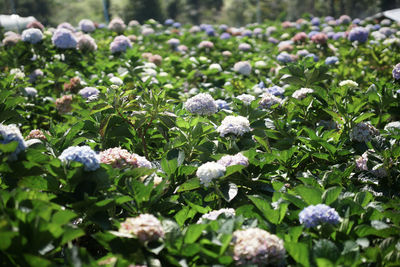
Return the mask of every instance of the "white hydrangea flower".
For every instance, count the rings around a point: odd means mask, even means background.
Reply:
[[[212,64],[209,66],[210,71],[211,70],[215,70],[219,72],[223,71],[222,70],[222,68],[220,64],[216,63]]]
[[[31,87],[26,87],[24,90],[24,94],[27,96],[32,97],[36,97],[38,92],[37,91],[35,88]]]
[[[250,105],[253,100],[254,102],[255,98],[253,95],[245,94],[243,94],[236,97],[236,98],[240,100],[246,105]]]
[[[240,153],[235,154],[237,155],[228,155],[224,156],[219,160],[216,162],[226,167],[236,165],[240,165],[247,166],[249,165],[249,161],[247,157]]]
[[[110,82],[115,85],[122,86],[123,84],[122,78],[121,80],[119,77],[114,77],[116,76],[110,78]]]
[[[357,82],[350,80],[343,80],[345,81],[341,81],[339,84],[340,87],[348,86],[351,87],[357,87],[359,86]]]
[[[202,215],[200,219],[198,220],[197,224],[201,224],[202,223],[207,221],[205,220],[217,220],[220,215],[224,213],[225,217],[235,217],[236,214],[234,209],[230,208],[223,208],[221,209],[212,211],[206,214]]]
[[[255,63],[255,68],[263,68],[267,66],[267,63],[264,61],[258,61],[256,62]]]
[[[259,103],[260,106],[264,108],[269,108],[274,105],[279,104],[279,106],[282,102],[282,99],[272,94],[268,93],[264,93],[262,96],[262,98]]]
[[[14,75],[14,78],[17,79],[23,79],[25,77],[25,73],[20,69],[19,68],[15,68],[10,70],[10,75]]]
[[[223,119],[223,120],[217,130],[220,134],[220,136],[224,137],[226,135],[231,134],[241,136],[245,133],[249,132],[251,131],[250,124],[248,119],[242,116],[228,116]]]
[[[387,131],[400,130],[400,121],[393,121],[395,122],[391,122],[387,124],[384,128],[385,131]]]
[[[207,187],[209,186],[212,180],[220,177],[224,176],[226,170],[225,166],[215,162],[207,162],[199,167],[196,173],[196,176],[200,179],[200,183]]]
[[[252,68],[249,62],[247,61],[242,61],[235,63],[234,67],[234,71],[239,73],[243,75],[250,75]]]
[[[190,98],[185,102],[184,106],[190,113],[202,115],[211,115],[217,112],[218,109],[216,104],[215,101],[210,94],[206,93],[201,93],[191,98]]]
[[[302,88],[300,89],[295,91],[292,95],[292,97],[297,99],[300,100],[304,98],[309,94],[314,92],[314,90],[309,88]]]
[[[237,265],[244,266],[278,266],[283,264],[285,257],[285,250],[283,241],[279,237],[259,228],[251,228],[244,230],[238,230],[233,233],[233,239],[232,237],[234,259]]]
[[[128,218],[123,222],[121,224],[118,232],[129,237],[137,237],[140,241],[145,242],[150,241],[154,241],[164,237],[165,233],[162,226],[160,221],[152,214],[142,214],[137,217],[133,218]]]

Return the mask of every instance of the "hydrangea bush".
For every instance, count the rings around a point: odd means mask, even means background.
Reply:
[[[344,15],[336,17],[305,17],[294,21],[268,22],[237,27],[226,25],[185,25],[171,19],[161,23],[151,20],[142,23],[115,18],[107,26],[83,19],[79,24],[42,25],[37,21],[20,33],[0,32],[0,264],[6,266],[96,266],[105,264],[111,266],[399,266],[400,115],[400,26],[394,22],[372,18],[354,18]]]

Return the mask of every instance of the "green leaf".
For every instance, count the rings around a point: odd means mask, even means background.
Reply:
[[[301,185],[299,186],[298,186],[293,190],[297,193],[302,197],[307,204],[312,205],[320,204],[322,200],[322,195],[320,191],[315,188]]]
[[[357,117],[354,121],[355,123],[359,123],[375,115],[374,113],[363,113],[363,114]]]
[[[269,202],[266,200],[258,196],[247,196],[262,213],[265,218],[269,221],[274,224],[278,224],[279,220],[279,210],[275,210],[271,208]]]
[[[199,178],[193,178],[180,185],[178,190],[177,191],[177,192],[181,192],[188,191],[199,188],[200,186],[200,182]]]
[[[284,245],[289,255],[298,263],[302,265],[307,267],[310,266],[309,257],[309,249],[307,245],[303,243],[297,242],[285,242],[285,244]]]
[[[203,230],[207,227],[207,224],[193,224],[188,227],[188,228],[184,238],[184,242],[188,244],[194,243],[201,235]]]
[[[73,240],[85,235],[85,233],[82,229],[76,228],[78,229],[69,228],[65,230],[63,236],[62,235],[61,245],[63,245]]]
[[[331,187],[329,188],[323,193],[322,198],[324,203],[328,205],[329,205],[335,201],[339,196],[342,190],[342,188],[337,186],[338,187]]]

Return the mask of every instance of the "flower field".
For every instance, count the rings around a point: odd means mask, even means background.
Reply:
[[[169,20],[161,24],[152,20],[142,24],[114,19],[107,25],[98,25],[89,20],[82,20],[76,27],[64,22],[56,28],[45,28],[38,22],[31,23],[22,33],[3,32],[0,58],[0,266],[370,266],[400,266],[400,63],[400,25],[389,20],[354,20],[344,15],[337,19],[331,17],[299,19],[295,22],[274,22],[237,28],[224,25],[185,25]]]

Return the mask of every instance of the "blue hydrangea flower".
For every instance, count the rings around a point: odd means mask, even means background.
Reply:
[[[333,40],[338,40],[345,37],[345,33],[343,32],[339,32],[335,33],[332,37]]]
[[[327,57],[325,61],[325,64],[328,65],[336,64],[339,60],[336,56],[330,56],[332,57]]]
[[[270,87],[265,90],[266,92],[278,97],[282,97],[285,91],[285,89],[279,86],[275,85],[271,87]]]
[[[348,40],[353,41],[351,42],[357,41],[361,43],[365,43],[367,40],[369,35],[369,31],[366,29],[362,27],[356,27],[351,30],[348,37]]]
[[[231,35],[229,33],[225,32],[220,35],[220,39],[225,40],[232,38],[231,37]]]
[[[175,24],[174,22],[172,26],[175,28],[180,28],[181,27],[181,23],[177,22],[175,22]]]
[[[313,58],[314,62],[318,62],[319,61],[319,57],[313,53],[309,53],[309,54],[304,57],[307,58]]]
[[[315,26],[319,26],[320,24],[320,19],[318,17],[314,17],[311,21],[311,24]]]
[[[279,54],[276,59],[280,62],[283,63],[288,63],[293,61],[292,57],[287,52],[283,52]]]
[[[68,30],[63,28],[58,28],[54,33],[52,37],[52,41],[54,45],[58,48],[65,49],[72,48],[76,48],[77,43],[77,39],[76,38],[72,32]]]
[[[214,102],[216,103],[218,110],[226,109],[224,110],[230,110],[230,107],[228,103],[227,102],[227,101],[220,99],[219,99]]]
[[[164,23],[164,25],[169,26],[171,26],[174,22],[174,20],[172,19],[166,19]]]
[[[98,157],[96,153],[88,146],[71,146],[63,151],[61,155],[58,158],[62,161],[66,163],[73,161],[79,162],[83,164],[84,166],[85,171],[93,171],[97,170],[100,166],[100,162]]]
[[[307,228],[315,227],[316,226],[324,223],[333,224],[337,224],[340,222],[340,218],[338,213],[332,208],[324,204],[320,204],[316,205],[311,205],[303,209],[299,214],[299,219],[300,223],[304,225]]]
[[[16,147],[15,151],[10,154],[9,159],[9,160],[13,161],[17,160],[17,155],[21,152],[25,150],[27,146],[18,127],[14,125],[5,125],[0,123],[0,143],[3,144],[7,144],[11,142],[16,141],[18,142],[18,146]]]

